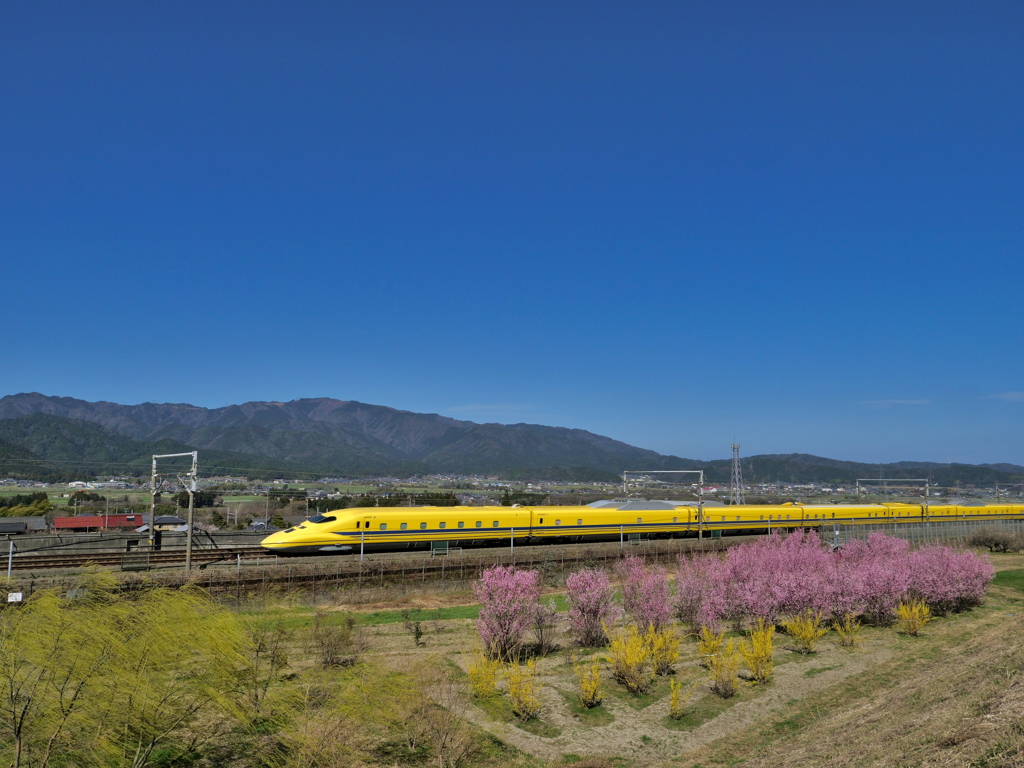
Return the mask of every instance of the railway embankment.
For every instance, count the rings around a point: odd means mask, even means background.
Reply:
[[[531,546],[512,549],[483,548],[433,556],[428,552],[374,554],[361,560],[355,555],[302,558],[281,558],[256,551],[212,552],[195,553],[192,571],[185,571],[181,562],[154,561],[148,570],[122,572],[111,562],[124,591],[160,587],[179,588],[189,585],[201,586],[213,595],[238,598],[296,591],[310,591],[314,600],[318,592],[330,590],[372,591],[414,588],[425,584],[442,591],[466,589],[487,567],[510,564],[541,571],[549,585],[560,585],[568,574],[583,567],[612,567],[623,557],[636,554],[648,562],[672,567],[680,555],[719,552],[746,540],[750,537],[730,537],[723,539],[684,539],[645,541],[621,546],[617,543]],[[77,559],[73,568],[54,570],[14,570],[6,590],[20,592],[27,598],[35,590],[50,587],[74,589],[87,562]],[[108,565],[97,557],[92,559],[101,567]]]

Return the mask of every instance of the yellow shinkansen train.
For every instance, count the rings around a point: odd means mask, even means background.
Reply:
[[[294,527],[271,534],[260,542],[266,550],[285,555],[310,555],[336,553],[415,550],[436,547],[470,547],[517,544],[596,542],[641,538],[689,537],[716,531],[757,534],[777,529],[818,528],[836,523],[867,524],[1016,519],[1024,517],[1024,504],[908,504],[806,505],[795,503],[768,505],[704,506],[703,512],[695,505],[670,502],[633,500],[596,502],[586,506],[506,507],[502,506],[384,507],[342,509],[321,514]]]

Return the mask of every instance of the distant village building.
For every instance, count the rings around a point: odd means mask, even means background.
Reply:
[[[187,529],[187,521],[176,516],[172,515],[163,515],[155,518],[153,527],[155,531],[178,531]]]
[[[91,532],[105,530],[134,530],[148,522],[149,514],[133,513],[131,514],[118,514],[82,515],[70,517],[54,517],[53,529],[57,532]]]
[[[0,518],[0,535],[14,535],[47,533],[48,527],[44,516],[28,516],[26,517],[10,517]]]

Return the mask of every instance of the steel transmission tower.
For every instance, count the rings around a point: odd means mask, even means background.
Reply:
[[[742,472],[740,460],[740,443],[731,443],[732,451],[732,463],[731,486],[730,501],[732,505],[743,504],[742,485]]]

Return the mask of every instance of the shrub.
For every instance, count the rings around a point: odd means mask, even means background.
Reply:
[[[685,716],[688,705],[699,684],[699,680],[687,688],[681,681],[674,678],[670,680],[670,710],[669,714],[672,719],[678,720]]]
[[[974,546],[985,546],[992,552],[1006,552],[1017,547],[1016,536],[1009,531],[994,527],[983,527],[974,532],[969,539],[969,543]]]
[[[702,627],[697,635],[698,652],[702,659],[701,664],[706,667],[709,667],[708,659],[718,654],[723,643],[725,631],[721,630],[717,633],[713,632],[707,627]]]
[[[714,693],[722,698],[729,698],[735,694],[738,683],[738,672],[741,660],[740,655],[735,648],[735,641],[731,639],[725,645],[721,647],[718,653],[708,659],[708,669],[711,682],[711,688]]]
[[[670,674],[679,655],[679,641],[674,627],[667,626],[657,630],[652,626],[647,629],[644,639],[647,643],[652,664],[657,675],[662,676]]]
[[[858,641],[858,635],[861,625],[854,613],[848,612],[844,616],[834,619],[832,626],[839,638],[839,644],[844,647],[849,648],[853,648]]]
[[[815,652],[815,644],[828,630],[821,626],[822,620],[822,613],[808,609],[788,620],[783,623],[784,630],[793,639],[796,644],[795,650],[803,654],[809,654]]]
[[[578,697],[581,705],[585,708],[589,709],[600,705],[603,699],[600,688],[600,667],[598,662],[596,658],[587,664],[573,662],[573,670],[576,675],[578,684]]]
[[[508,693],[514,714],[521,720],[525,722],[538,716],[541,710],[541,702],[537,695],[538,686],[536,678],[536,661],[532,659],[523,665],[515,664],[509,665],[506,670],[505,677]]]
[[[498,674],[501,664],[500,660],[489,658],[485,652],[477,651],[469,664],[468,671],[472,692],[479,698],[488,698],[497,695],[497,688]]]
[[[308,644],[308,650],[315,654],[320,665],[326,667],[352,666],[357,662],[365,647],[363,635],[354,618],[346,614],[342,615],[339,622],[334,621],[335,615],[330,615],[321,610],[317,610],[314,615],[313,625]]]
[[[741,645],[741,654],[753,680],[759,683],[764,684],[770,681],[773,673],[773,646],[774,626],[766,624],[763,619],[758,619],[754,630],[750,632],[749,645]]]
[[[617,565],[616,570],[622,581],[622,600],[624,609],[636,623],[641,631],[646,631],[649,626],[659,631],[668,621],[672,613],[671,589],[664,570],[658,567],[648,567],[641,558],[631,555]]]
[[[536,619],[540,590],[539,575],[537,571],[518,571],[510,566],[496,566],[483,572],[481,578],[474,586],[474,593],[482,605],[477,625],[487,653],[491,657],[507,662],[517,657],[523,642],[523,636]]]
[[[614,590],[606,574],[600,571],[588,569],[571,574],[566,580],[566,598],[569,606],[568,617],[570,627],[579,644],[588,647],[597,647],[606,645],[608,641],[604,626],[613,623],[618,616],[619,609],[614,600]]]
[[[615,679],[634,695],[647,694],[653,683],[655,675],[650,656],[650,649],[644,635],[634,626],[630,626],[610,636],[612,673]]]
[[[426,644],[426,640],[423,639],[424,632],[421,621],[412,619],[410,610],[406,610],[401,613],[403,620],[403,626],[411,635],[414,641],[414,646],[419,647]]]
[[[537,605],[533,626],[536,653],[541,656],[545,656],[558,648],[555,639],[555,634],[557,611],[555,602],[552,598],[547,605]]]
[[[909,636],[917,636],[921,630],[931,619],[931,612],[927,604],[922,600],[913,600],[899,604],[897,612],[898,631]]]

